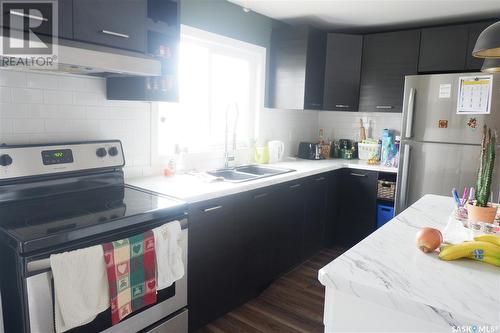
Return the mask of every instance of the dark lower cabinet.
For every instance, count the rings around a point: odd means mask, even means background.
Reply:
[[[306,209],[306,217],[303,225],[302,258],[304,259],[308,258],[323,248],[325,240],[325,227],[327,220],[327,203],[328,179],[326,174],[322,174],[310,178],[307,184]]]
[[[235,219],[236,231],[238,239],[238,248],[233,251],[226,249],[237,257],[236,275],[238,287],[236,297],[238,303],[242,303],[258,295],[273,280],[272,263],[273,243],[275,239],[279,237],[279,231],[276,227],[275,222],[278,217],[276,213],[276,202],[278,202],[277,194],[273,187],[267,187],[254,191],[246,192],[238,195],[235,204]]]
[[[303,227],[306,218],[305,211],[305,204],[306,188],[304,180],[298,180],[280,185],[278,193],[280,201],[276,203],[277,211],[276,227],[279,231],[278,237],[273,241],[274,245],[273,254],[273,275],[278,276],[288,271],[295,265],[301,261],[302,255],[302,243]]]
[[[189,323],[190,331],[193,331],[227,312],[236,305],[235,291],[241,287],[237,285],[237,278],[236,274],[238,261],[234,251],[238,246],[236,223],[234,211],[234,197],[230,196],[225,198],[217,199],[191,205],[189,211],[188,268],[188,289]]]
[[[376,209],[377,189],[378,173],[373,171],[360,170],[354,169],[343,169],[341,176],[341,189],[340,193],[338,217],[336,224],[336,231],[335,231],[337,243],[346,246],[353,246],[371,233],[376,230]]]
[[[336,233],[342,232],[342,239],[362,239],[371,229],[371,223],[375,224],[375,200],[371,202],[372,196],[376,196],[377,173],[358,170],[339,170],[317,175],[230,196],[193,204],[189,206],[188,300],[190,331],[196,330],[256,296],[275,279],[287,272],[322,248],[326,244],[333,245]],[[337,215],[349,220],[349,225],[353,228],[335,228]],[[351,215],[337,214],[337,206],[343,212],[350,212]],[[352,206],[344,207],[348,203]]]

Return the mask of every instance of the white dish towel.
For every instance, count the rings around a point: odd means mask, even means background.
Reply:
[[[56,333],[61,333],[76,327],[87,324],[94,320],[97,315],[110,307],[109,291],[106,267],[103,256],[102,245],[56,254],[50,255],[50,263],[54,280],[54,291],[55,297],[54,302]],[[173,221],[154,229],[157,270],[157,289],[160,290],[168,287],[184,276],[184,267],[182,259],[182,249],[180,245],[181,237],[181,227],[179,221]]]
[[[59,333],[89,323],[94,320],[97,315],[108,308],[110,303],[107,275],[102,246],[100,245],[58,254],[54,254],[50,256],[50,261],[54,282],[54,292],[55,296],[54,303],[56,332]]]
[[[155,245],[157,269],[157,289],[160,290],[168,287],[184,276],[184,267],[182,259],[182,249],[180,245],[182,229],[179,221],[174,221],[153,229],[155,240]]]

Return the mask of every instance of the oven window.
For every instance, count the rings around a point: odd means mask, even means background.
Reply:
[[[112,326],[111,321],[111,309],[109,308],[98,315],[95,320],[90,323],[67,331],[69,333],[77,333],[100,332],[106,330]],[[155,305],[163,302],[175,296],[175,282],[169,287],[158,291],[157,296],[157,303],[145,307],[133,313],[125,318],[122,322],[132,319],[137,315],[144,311],[146,311],[150,308]]]

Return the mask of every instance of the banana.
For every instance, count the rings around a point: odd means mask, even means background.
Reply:
[[[496,235],[486,234],[482,235],[481,235],[474,237],[474,240],[478,241],[482,241],[487,242],[500,246],[500,236]]]
[[[468,256],[467,258],[473,259],[478,261],[490,264],[495,266],[500,267],[500,258],[493,257],[489,256],[479,257],[472,255],[474,256]]]
[[[472,256],[485,256],[497,258],[500,258],[500,246],[488,242],[478,241],[472,241],[454,245],[450,245],[442,247],[439,255],[440,259],[447,260],[452,260],[465,257]]]

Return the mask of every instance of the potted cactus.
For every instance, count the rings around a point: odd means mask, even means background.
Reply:
[[[481,154],[477,180],[476,193],[476,198],[475,202],[469,204],[467,208],[468,212],[468,216],[471,221],[480,222],[493,223],[496,215],[497,208],[492,206],[489,202],[495,158],[496,138],[496,133],[492,133],[491,129],[484,125],[483,130],[483,136],[481,146]]]

